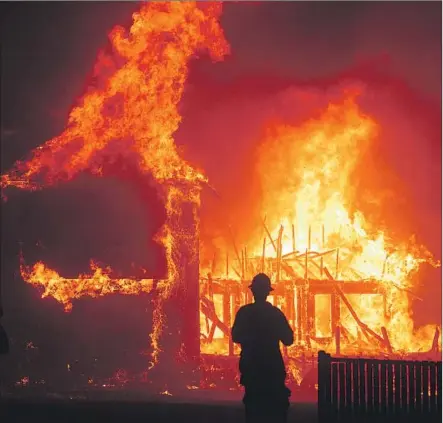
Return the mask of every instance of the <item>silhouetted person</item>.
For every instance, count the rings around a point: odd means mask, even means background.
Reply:
[[[3,316],[3,311],[1,299],[1,286],[0,289],[0,355],[9,353],[9,343],[7,335],[1,323],[1,319]],[[2,382],[2,376],[0,373],[0,382]],[[2,399],[1,396],[1,389],[0,391],[0,403]]]
[[[286,374],[284,362],[280,350],[280,342],[287,346],[293,344],[293,333],[284,314],[276,307],[266,301],[272,289],[269,277],[262,273],[255,276],[250,287],[254,297],[254,303],[243,306],[238,310],[232,330],[232,341],[241,345],[241,353],[239,367],[241,377],[239,382],[245,387],[245,394],[243,400],[245,407],[247,423],[258,422],[270,422],[275,423],[286,422],[287,413],[289,406],[290,391],[285,384]]]
[[[0,297],[0,355],[3,354],[7,354],[9,351],[9,343],[7,335],[1,323],[1,319],[3,316],[3,310],[1,302],[1,294]]]

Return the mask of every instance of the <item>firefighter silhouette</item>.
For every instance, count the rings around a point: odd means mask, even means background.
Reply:
[[[1,323],[1,320],[3,316],[2,300],[1,295],[1,285],[0,288],[0,354],[7,354],[9,351],[9,341],[6,332],[3,327]]]
[[[253,278],[250,288],[254,297],[254,302],[241,307],[238,311],[232,329],[232,341],[241,345],[241,351],[239,367],[240,373],[240,382],[245,388],[244,402],[247,423],[258,422],[269,422],[278,423],[286,421],[289,404],[290,390],[285,386],[286,371],[280,348],[280,342],[287,346],[293,344],[293,332],[284,314],[276,307],[267,301],[267,297],[273,289],[269,278],[265,273],[260,273]]]

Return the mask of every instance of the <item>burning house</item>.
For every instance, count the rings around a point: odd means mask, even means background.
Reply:
[[[406,243],[396,242],[389,238],[389,229],[374,228],[366,221],[364,212],[348,206],[354,203],[356,192],[352,184],[365,153],[375,138],[378,130],[376,122],[358,108],[358,91],[347,91],[338,101],[329,104],[314,118],[295,126],[283,125],[270,128],[257,156],[257,176],[261,181],[263,197],[262,212],[265,217],[249,245],[239,248],[232,233],[224,255],[215,256],[201,279],[201,324],[203,335],[202,350],[207,353],[234,356],[236,349],[228,335],[236,312],[240,306],[251,301],[251,295],[247,287],[254,273],[265,272],[272,276],[276,288],[269,300],[284,311],[294,331],[295,343],[284,351],[295,379],[300,382],[308,362],[312,363],[319,349],[352,356],[401,356],[421,353],[431,357],[439,352],[439,328],[423,328],[421,332],[414,328],[410,310],[411,298],[417,297],[413,290],[412,276],[423,262],[438,266],[424,247],[417,246],[412,238]],[[268,172],[267,168],[278,169],[280,173]]]

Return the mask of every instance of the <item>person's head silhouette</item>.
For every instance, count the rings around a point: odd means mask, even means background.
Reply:
[[[250,286],[249,287],[251,290],[254,297],[255,302],[265,302],[268,296],[273,289],[271,285],[270,279],[267,275],[263,273],[259,273],[254,277]]]

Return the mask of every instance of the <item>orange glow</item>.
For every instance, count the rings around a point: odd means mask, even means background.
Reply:
[[[32,189],[42,184],[46,185],[70,179],[84,170],[100,174],[103,156],[114,157],[120,154],[129,159],[136,160],[142,172],[149,172],[159,181],[170,180],[206,181],[205,176],[183,160],[178,154],[173,137],[181,119],[176,107],[182,96],[188,72],[188,61],[199,51],[208,51],[214,60],[220,60],[229,50],[217,19],[221,12],[221,4],[215,3],[200,9],[195,2],[149,2],[133,15],[133,23],[129,31],[119,27],[114,28],[109,35],[114,55],[99,54],[94,74],[98,87],[89,89],[69,115],[68,124],[63,133],[32,151],[32,158],[24,162],[17,162],[13,170],[2,176],[2,187],[13,186]]]
[[[66,129],[59,135],[33,150],[30,160],[17,162],[12,170],[1,176],[1,189],[11,186],[32,190],[71,179],[85,170],[98,175],[102,174],[103,160],[121,157],[137,164],[141,173],[150,174],[163,186],[166,203],[166,222],[156,238],[166,249],[168,277],[157,285],[160,295],[154,311],[154,328],[151,337],[153,352],[152,364],[157,363],[162,322],[162,301],[168,297],[177,277],[177,266],[172,255],[173,246],[180,234],[172,223],[183,202],[199,202],[198,194],[186,199],[174,184],[185,181],[195,184],[206,182],[206,177],[179,156],[173,136],[182,120],[177,108],[183,93],[188,73],[188,62],[199,52],[207,52],[214,61],[220,60],[230,51],[218,21],[222,8],[221,2],[199,4],[195,2],[151,2],[143,4],[138,12],[133,15],[133,22],[128,32],[123,27],[115,27],[109,35],[113,54],[100,53],[94,71],[96,86],[89,89],[70,113]],[[52,296],[68,310],[72,308],[72,300],[87,295],[94,297],[111,293],[134,294],[152,290],[152,280],[110,279],[111,269],[103,269],[91,262],[91,273],[74,279],[63,278],[54,270],[48,269],[44,263],[36,263],[32,269],[21,265],[21,276],[29,283],[43,287],[43,296]]]
[[[130,279],[113,279],[109,276],[112,270],[109,267],[104,269],[99,267],[93,262],[91,262],[91,273],[82,275],[74,279],[63,278],[57,272],[46,267],[45,263],[39,262],[32,267],[28,267],[22,264],[20,270],[24,280],[33,285],[43,288],[42,298],[51,296],[63,305],[66,311],[72,310],[72,300],[80,298],[84,296],[96,297],[114,293],[129,295],[139,294],[143,292],[151,292],[153,285],[153,279],[134,280]]]
[[[305,370],[293,360],[308,352],[314,353],[320,348],[334,353],[335,347],[332,296],[349,284],[357,287],[350,293],[344,293],[336,312],[340,313],[341,353],[386,354],[382,333],[385,328],[394,354],[429,351],[435,327],[414,328],[409,295],[414,286],[414,276],[422,264],[440,265],[424,247],[416,244],[414,239],[393,239],[389,228],[370,220],[368,213],[355,207],[359,194],[353,179],[365,168],[364,153],[370,149],[380,130],[374,118],[364,113],[359,104],[359,91],[353,88],[344,92],[343,96],[301,123],[269,125],[257,149],[256,171],[263,195],[256,199],[266,223],[255,233],[249,234],[247,245],[227,251],[230,267],[224,264],[201,270],[200,275],[212,274],[214,283],[234,282],[235,286],[226,302],[221,292],[208,294],[207,281],[201,280],[201,295],[209,298],[214,308],[212,317],[200,312],[201,352],[218,356],[238,353],[238,347],[229,344],[229,329],[238,307],[248,301],[246,287],[240,284],[261,270],[269,273],[277,289],[270,301],[285,311],[293,310],[290,322],[298,336],[301,325],[313,325],[311,340],[302,332],[296,344],[285,351],[291,377],[300,383]],[[100,53],[94,71],[95,86],[89,88],[70,114],[65,130],[33,151],[29,160],[16,162],[12,170],[1,176],[2,191],[8,187],[33,190],[69,180],[85,171],[98,175],[102,174],[105,161],[121,158],[136,164],[142,174],[150,174],[159,183],[166,209],[166,222],[155,237],[165,248],[168,274],[165,280],[155,282],[150,279],[114,279],[111,267],[101,267],[92,261],[90,273],[69,279],[41,262],[28,266],[21,264],[20,271],[25,281],[41,289],[43,297],[53,297],[69,312],[74,300],[87,296],[94,297],[115,293],[133,295],[155,291],[152,331],[150,335],[152,350],[150,369],[158,363],[161,351],[160,338],[165,321],[163,306],[175,288],[181,284],[179,246],[192,246],[198,234],[198,217],[193,215],[197,230],[191,235],[177,225],[185,204],[200,205],[199,187],[208,182],[205,174],[180,157],[173,137],[181,122],[178,105],[184,93],[189,61],[200,52],[207,52],[214,61],[221,60],[230,50],[218,20],[222,9],[221,3],[171,2],[145,2],[134,16],[129,31],[117,26],[109,35],[112,54]],[[320,292],[307,300],[314,304],[315,314],[309,323],[301,300],[294,294],[296,287],[306,289],[310,281],[329,283],[332,292]],[[367,334],[365,326],[383,340],[376,341]],[[373,292],[357,293],[369,286],[375,286]],[[171,395],[166,389],[161,395]]]
[[[297,333],[297,314],[303,313],[303,307],[297,309],[297,300],[294,296],[296,280],[302,286],[312,280],[324,281],[324,285],[317,284],[319,291],[314,297],[313,331],[309,348],[305,337],[288,350],[289,357],[299,357],[307,347],[311,352],[322,348],[334,353],[336,348],[331,313],[331,293],[320,291],[329,279],[355,284],[354,293],[344,295],[360,321],[379,336],[379,340],[366,337],[344,301],[340,300],[341,352],[352,354],[360,353],[375,354],[383,353],[387,347],[383,342],[382,328],[386,329],[393,352],[398,354],[429,351],[436,326],[414,329],[410,308],[409,290],[413,287],[413,276],[422,264],[427,263],[436,267],[440,265],[425,248],[415,243],[413,237],[406,241],[391,239],[388,228],[366,219],[364,211],[353,208],[358,194],[354,178],[365,171],[364,154],[377,138],[379,130],[376,120],[362,111],[358,103],[360,92],[353,88],[343,92],[342,98],[317,111],[316,116],[297,125],[280,124],[269,126],[258,147],[256,163],[257,174],[261,184],[261,213],[265,220],[266,231],[260,223],[258,232],[250,236],[247,244],[241,248],[250,254],[238,254],[239,245],[228,250],[228,255],[234,258],[228,272],[220,266],[219,276],[213,273],[213,281],[220,281],[221,291],[225,279],[240,283],[241,275],[246,281],[262,269],[270,275],[275,286],[287,289],[270,297],[269,301],[286,311],[295,308],[292,324]],[[203,343],[203,350],[208,353],[227,354],[229,340],[215,339],[210,343]],[[300,369],[293,363],[289,365],[295,380],[300,379]],[[374,293],[357,293],[360,289],[364,291],[369,285],[376,286]],[[207,269],[201,269],[202,274],[212,273]],[[218,312],[218,317],[223,321],[223,313]],[[329,284],[333,292],[337,285]],[[229,290],[236,290],[234,283]],[[323,338],[318,343],[314,338]]]

